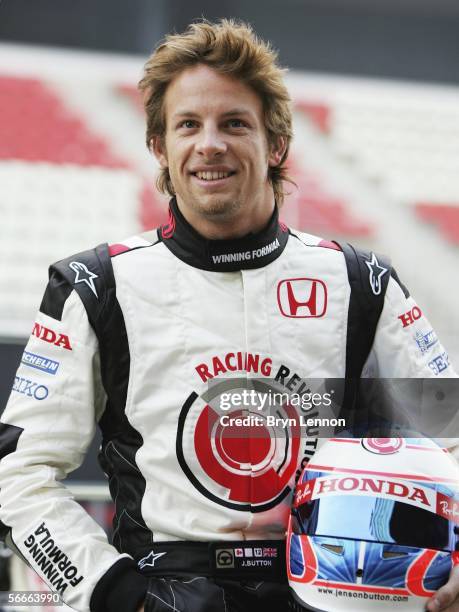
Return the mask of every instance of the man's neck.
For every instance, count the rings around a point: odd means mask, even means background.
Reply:
[[[184,218],[193,228],[197,232],[204,238],[211,240],[224,240],[241,238],[249,234],[255,234],[263,230],[268,223],[273,213],[275,206],[274,198],[268,205],[261,206],[250,215],[240,215],[236,218],[214,215],[216,216],[210,218],[195,213],[181,203],[179,198],[177,198],[177,205]]]
[[[242,270],[259,268],[267,265],[279,257],[287,244],[289,233],[287,226],[279,221],[278,211],[275,207],[270,218],[259,231],[253,231],[253,225],[244,229],[244,235],[239,237],[222,238],[221,231],[218,238],[206,238],[200,233],[185,219],[178,206],[175,197],[170,201],[168,222],[161,226],[158,230],[159,239],[176,257],[187,264],[199,269],[220,272],[234,272]]]

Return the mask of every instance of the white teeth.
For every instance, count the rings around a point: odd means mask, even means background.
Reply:
[[[200,171],[196,173],[196,175],[199,179],[204,180],[210,181],[211,180],[216,180],[224,178],[226,178],[231,174],[228,172],[222,172]]]

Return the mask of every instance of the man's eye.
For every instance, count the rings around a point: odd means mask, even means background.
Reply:
[[[232,119],[228,121],[228,123],[229,127],[234,128],[236,128],[245,127],[245,123],[241,120],[237,119]]]
[[[179,125],[179,127],[183,127],[189,129],[195,127],[196,124],[195,121],[189,119],[182,121]]]

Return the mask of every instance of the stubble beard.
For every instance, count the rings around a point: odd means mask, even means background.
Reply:
[[[214,200],[208,203],[205,203],[199,200],[193,199],[190,203],[191,208],[198,214],[206,218],[210,221],[225,220],[229,220],[235,217],[243,207],[241,200],[229,199],[222,199]]]

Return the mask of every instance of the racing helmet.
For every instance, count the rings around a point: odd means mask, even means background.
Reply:
[[[387,610],[394,607],[408,612],[425,610],[426,602],[440,586],[446,583],[452,566],[459,563],[458,541],[459,525],[459,467],[448,450],[425,438],[343,438],[331,438],[318,450],[300,477],[296,487],[287,536],[287,570],[289,583],[300,609],[324,611],[354,611]]]

